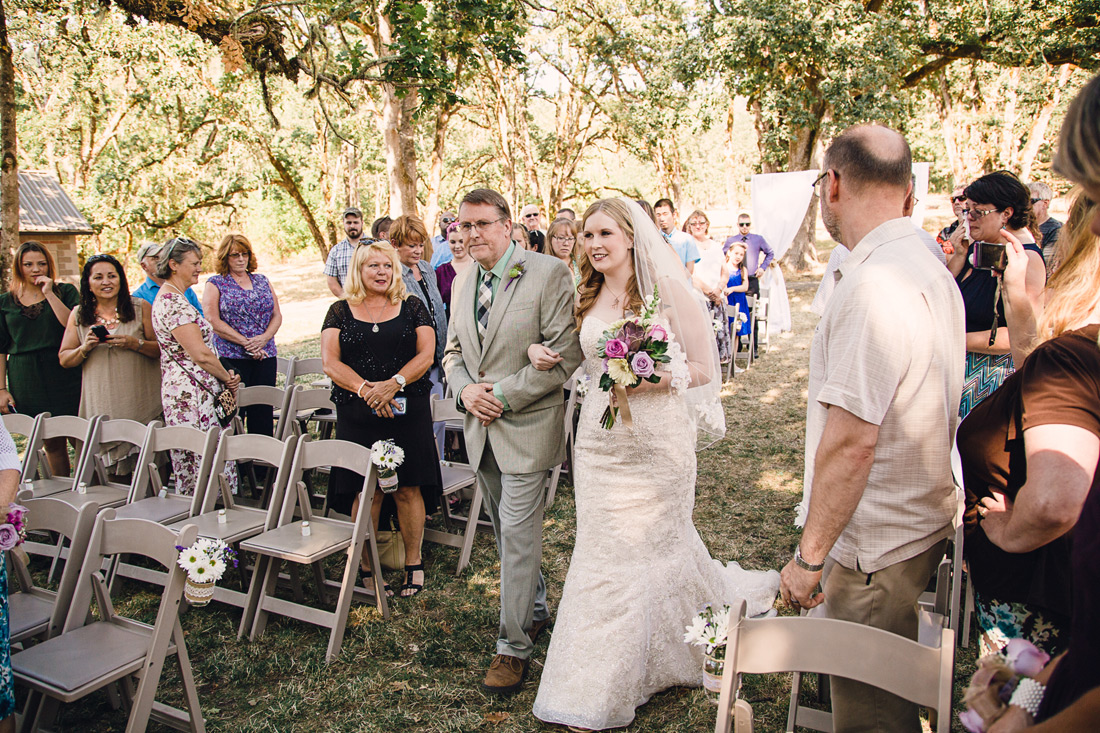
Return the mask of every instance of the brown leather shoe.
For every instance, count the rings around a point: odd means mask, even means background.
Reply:
[[[527,632],[533,644],[537,643],[537,641],[542,632],[550,625],[551,621],[550,617],[539,620],[534,620],[531,628],[527,630]]]
[[[523,659],[508,655],[498,654],[494,658],[481,685],[482,689],[490,694],[505,695],[515,693],[521,688],[528,662]]]

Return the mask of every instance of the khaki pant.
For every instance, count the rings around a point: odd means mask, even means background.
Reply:
[[[823,585],[826,617],[854,622],[882,629],[916,641],[918,637],[918,600],[943,557],[946,546],[946,538],[914,558],[894,564],[872,574],[850,569],[828,558],[824,570]],[[842,678],[830,677],[834,729],[837,733],[872,732],[921,733],[917,705],[872,686]]]

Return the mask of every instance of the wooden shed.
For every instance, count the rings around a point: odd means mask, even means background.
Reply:
[[[20,243],[30,240],[41,242],[52,253],[58,268],[58,278],[75,284],[79,281],[80,273],[79,250],[76,237],[95,233],[91,226],[65,192],[58,181],[48,171],[18,171],[19,191]]]

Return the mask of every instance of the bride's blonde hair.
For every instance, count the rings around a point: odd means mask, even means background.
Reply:
[[[1055,252],[1055,260],[1061,262],[1048,282],[1046,305],[1036,327],[1039,342],[1054,338],[1077,326],[1092,313],[1100,302],[1100,238],[1091,232],[1090,225],[1100,207],[1078,188],[1073,195],[1068,219],[1060,233]]]
[[[592,308],[604,284],[604,275],[596,270],[589,259],[585,248],[581,245],[577,254],[580,277],[575,315],[577,329],[579,330],[585,314]],[[602,199],[592,204],[583,215],[580,228],[583,242],[584,228],[588,219],[595,213],[603,213],[613,219],[622,231],[629,244],[633,246],[635,234],[629,209],[622,199]],[[643,308],[643,302],[633,268],[633,256],[631,255],[631,273],[626,292],[627,302],[625,307],[639,314]]]

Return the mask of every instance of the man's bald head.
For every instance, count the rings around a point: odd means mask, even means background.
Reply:
[[[824,156],[824,168],[836,170],[839,176],[852,190],[857,192],[869,185],[895,187],[907,191],[912,178],[912,161],[910,148],[904,137],[894,130],[878,125],[864,125],[847,129],[833,141]]]

